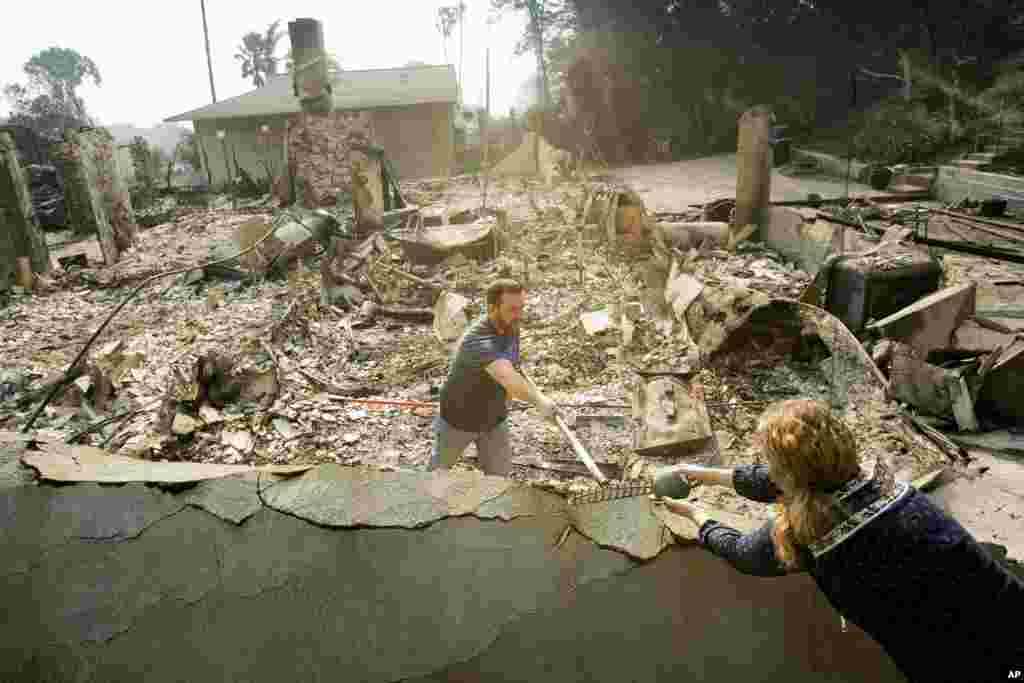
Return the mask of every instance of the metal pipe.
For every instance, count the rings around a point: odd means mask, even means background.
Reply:
[[[1014,251],[979,245],[975,243],[963,243],[912,236],[912,240],[917,243],[984,257],[1016,263],[1024,263],[1024,252]]]

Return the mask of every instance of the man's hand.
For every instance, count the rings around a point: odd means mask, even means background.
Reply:
[[[554,423],[556,417],[560,415],[560,412],[556,403],[545,396],[541,396],[536,406],[541,416]]]

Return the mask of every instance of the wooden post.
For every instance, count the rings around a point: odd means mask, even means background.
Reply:
[[[16,258],[15,277],[15,281],[17,285],[26,289],[31,289],[33,284],[34,276],[29,258],[26,256],[20,256]]]
[[[613,256],[617,243],[617,219],[620,196],[619,191],[614,191],[609,203],[608,213],[605,217],[606,225],[606,236],[608,244],[609,256]]]
[[[580,282],[580,286],[585,284],[585,268],[583,238],[588,217],[590,213],[594,198],[594,193],[588,190],[586,193],[586,198],[583,205],[582,214],[578,219],[577,232],[577,256]]]
[[[42,233],[36,222],[27,180],[18,160],[14,140],[8,133],[0,133],[0,288],[4,288],[15,273],[23,280],[33,273],[47,273],[50,269],[49,251]],[[24,270],[26,262],[30,267],[27,277]]]
[[[770,202],[770,187],[772,156],[770,144],[771,110],[764,106],[757,106],[744,113],[740,118],[737,160],[737,182],[735,215],[733,227],[740,229],[750,224],[760,225],[765,219]]]

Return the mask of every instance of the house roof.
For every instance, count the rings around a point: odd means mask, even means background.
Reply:
[[[425,65],[388,69],[358,70],[343,71],[337,74],[333,83],[334,108],[339,110],[375,108],[430,103],[458,102],[458,86],[453,65]],[[291,74],[272,76],[264,86],[246,93],[165,119],[167,123],[205,119],[258,116],[301,112],[299,101],[293,92]]]

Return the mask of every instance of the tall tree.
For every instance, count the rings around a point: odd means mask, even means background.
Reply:
[[[27,85],[11,84],[4,87],[4,94],[12,104],[12,121],[47,134],[58,133],[66,128],[94,124],[76,90],[88,79],[96,85],[101,85],[101,77],[94,61],[72,49],[52,47],[38,53],[22,66],[28,78]]]
[[[438,8],[436,27],[441,37],[445,63],[449,61],[447,50],[448,42],[450,40],[454,27],[458,20],[458,8],[455,6],[443,6]]]
[[[557,82],[563,78],[568,55],[566,51],[567,43],[576,32],[578,24],[576,7],[571,0],[491,0],[492,9],[499,11],[510,11],[525,12],[527,21],[523,35],[519,40],[514,51],[519,56],[531,51],[536,55],[538,66],[537,82],[540,100],[542,107],[546,101],[550,106],[552,90],[558,91],[558,83],[552,84],[551,73],[553,69],[557,74]],[[558,53],[560,62],[556,67],[549,58],[552,52]]]
[[[234,58],[241,62],[242,78],[252,78],[254,84],[257,88],[263,86],[266,82],[266,77],[277,75],[277,67],[279,60],[275,55],[277,45],[282,35],[279,26],[279,20],[270,24],[264,34],[249,32],[243,35],[241,44]]]
[[[448,61],[447,50],[447,42],[451,37],[454,28],[457,23],[460,31],[460,47],[458,71],[458,81],[461,93],[462,88],[463,60],[464,30],[464,23],[467,6],[463,0],[459,0],[455,5],[438,7],[436,27],[441,35],[446,62]]]

